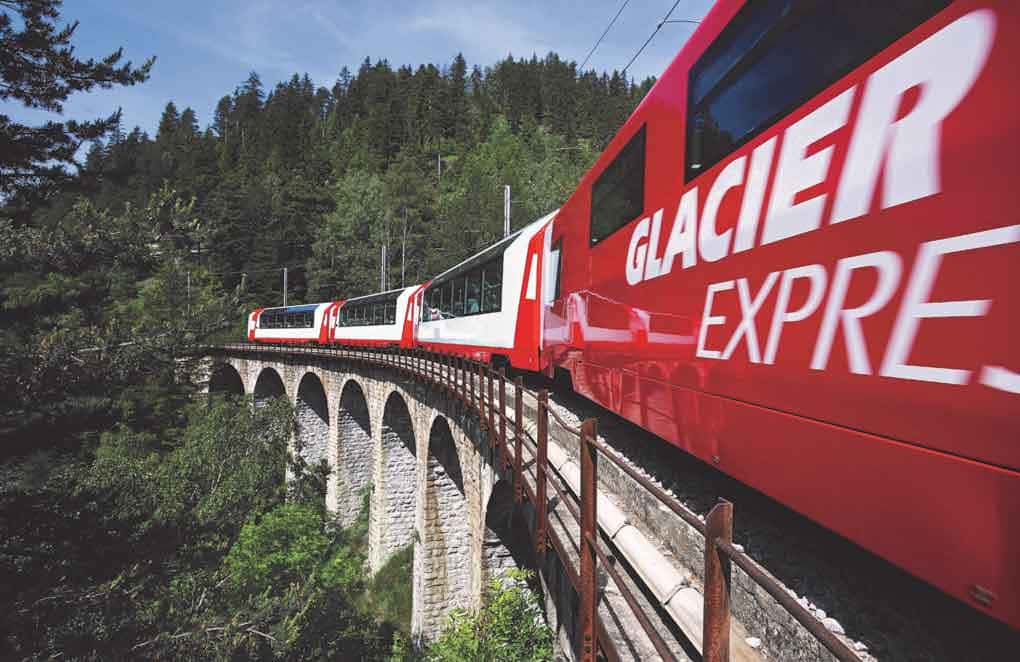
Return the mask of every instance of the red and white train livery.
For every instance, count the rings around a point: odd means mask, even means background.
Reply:
[[[556,365],[570,370],[577,391],[998,619],[1020,628],[1020,347],[1018,187],[1020,3],[1003,0],[828,2],[719,0],[557,214],[551,236],[561,267],[556,295],[545,315],[543,350]]]
[[[409,287],[359,297],[346,300],[341,308],[328,337],[331,343],[350,345],[412,347],[414,335],[414,296],[424,285],[414,285]]]
[[[458,353],[479,360],[512,365],[517,368],[539,371],[544,367],[541,356],[542,300],[544,265],[553,214],[549,214],[434,278],[416,297],[421,311],[416,338],[418,345],[432,350]]]
[[[358,341],[400,342],[535,371],[566,370],[576,391],[1001,621],[1020,629],[1020,344],[1013,338],[1020,327],[1020,226],[1018,207],[1020,4],[1009,0],[898,0],[894,2],[719,0],[561,208],[428,282],[399,292],[409,303],[377,332],[366,325]],[[334,327],[341,302],[253,312],[248,338],[268,342],[353,342],[351,327]],[[311,311],[309,329],[266,328],[262,320]]]

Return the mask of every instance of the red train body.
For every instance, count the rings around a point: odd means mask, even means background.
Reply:
[[[336,324],[352,301],[323,304],[308,341],[413,345],[537,371],[569,370],[576,391],[1016,629],[1020,624],[1020,348],[1009,334],[1019,328],[1020,230],[1016,217],[1016,156],[1020,151],[1015,36],[1020,36],[1020,6],[1005,0],[908,0],[896,3],[802,3],[795,0],[719,1],[560,210],[427,282],[402,291],[391,324],[401,328],[397,336],[346,332]],[[249,325],[250,340],[296,342],[259,328],[266,311],[255,311]]]
[[[1020,225],[1016,225],[1018,133],[1016,68],[1020,7],[1014,2],[889,3],[889,11],[853,8],[883,3],[841,3],[835,14],[876,13],[904,21],[875,52],[833,74],[800,60],[786,60],[800,80],[791,83],[785,71],[766,71],[799,51],[790,34],[805,41],[823,65],[844,43],[828,17],[811,26],[811,10],[769,13],[779,3],[719,1],[556,216],[551,240],[561,251],[560,294],[545,315],[544,352],[572,373],[575,388],[593,400],[995,617],[1020,627],[1020,345],[1009,337],[1019,327]],[[758,88],[768,106],[760,124],[738,102]],[[632,214],[605,214],[635,201]],[[626,181],[640,165],[643,182]],[[816,90],[802,90],[804,79],[818,82]],[[725,135],[729,126],[750,129]],[[798,35],[798,20],[811,28]]]

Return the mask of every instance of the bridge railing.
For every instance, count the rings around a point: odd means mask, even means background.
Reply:
[[[598,612],[598,570],[608,574],[662,660],[677,660],[649,614],[628,586],[616,563],[612,563],[598,526],[598,468],[601,457],[608,460],[704,537],[702,659],[706,662],[730,662],[731,566],[736,564],[805,627],[840,662],[857,662],[861,659],[732,541],[733,504],[722,499],[713,507],[704,523],[681,503],[622,460],[598,439],[598,420],[590,417],[574,427],[549,405],[549,390],[529,391],[520,376],[510,381],[505,371],[454,353],[428,351],[417,348],[374,348],[359,346],[322,347],[241,343],[206,348],[210,350],[303,354],[389,367],[421,383],[437,386],[477,413],[483,432],[502,469],[511,472],[515,501],[531,503],[535,513],[534,542],[536,553],[543,555],[552,547],[579,598],[579,626],[578,657],[584,662],[593,662],[600,656],[612,662],[621,658]],[[563,430],[579,438],[580,487],[575,494],[567,478],[549,463],[548,451],[550,418]],[[548,511],[550,487],[579,527],[579,567],[575,566],[566,543],[551,524]],[[523,399],[526,393],[538,404],[534,438],[525,431]],[[525,448],[533,459],[532,482],[526,481]],[[511,397],[513,414],[507,414]]]

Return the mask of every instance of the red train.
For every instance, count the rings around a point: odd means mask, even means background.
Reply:
[[[393,297],[394,313],[381,313],[400,334],[355,338],[334,323],[355,300],[315,305],[303,333],[261,327],[300,308],[253,312],[248,338],[267,341],[384,342],[439,348],[535,371],[567,370],[577,391],[1014,628],[1020,628],[1020,349],[1009,333],[1019,328],[1020,226],[1017,221],[1018,89],[1015,71],[1020,5],[1006,0],[903,0],[885,3],[719,0],[560,210],[433,279]]]

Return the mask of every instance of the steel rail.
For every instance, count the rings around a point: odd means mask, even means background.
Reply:
[[[840,640],[794,598],[788,593],[755,562],[746,554],[735,547],[732,543],[716,539],[715,546],[766,591],[815,637],[826,649],[842,662],[859,662],[859,656]]]

